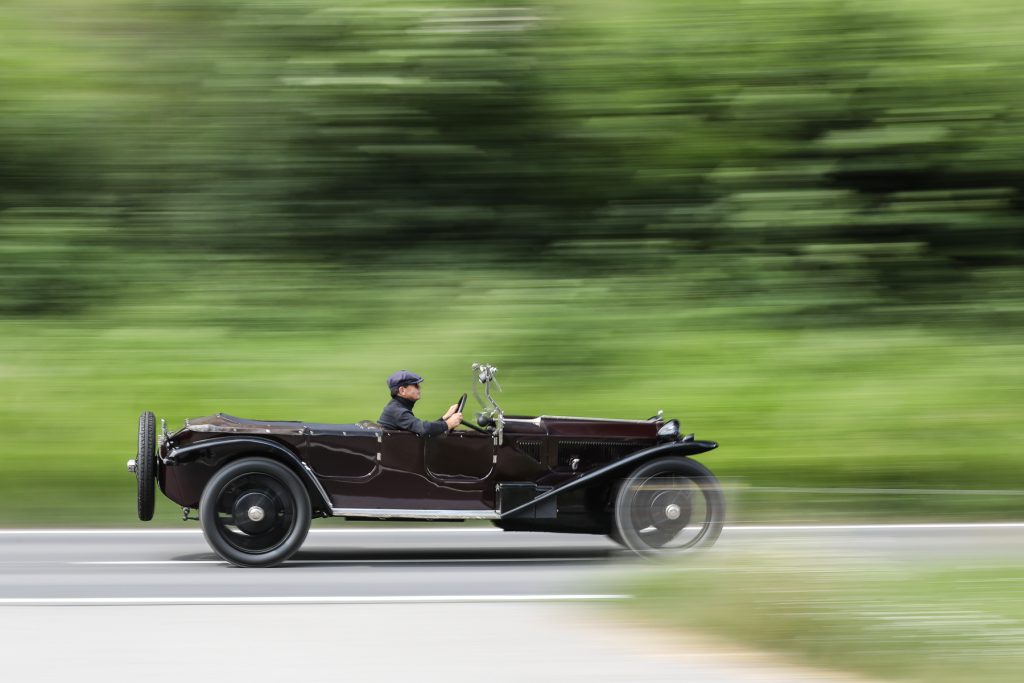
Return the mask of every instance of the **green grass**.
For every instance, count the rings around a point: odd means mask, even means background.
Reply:
[[[0,321],[0,523],[129,523],[133,518],[134,490],[123,463],[134,455],[137,414],[151,409],[174,429],[186,418],[221,411],[254,418],[344,422],[376,417],[387,398],[383,379],[395,369],[409,368],[427,376],[420,414],[439,413],[470,385],[469,363],[484,359],[501,367],[502,403],[510,413],[646,417],[660,409],[681,420],[684,431],[720,441],[721,449],[700,458],[725,480],[743,486],[775,486],[1024,489],[1019,458],[1024,449],[1019,410],[1024,401],[1024,342],[1014,336],[902,326],[803,330],[750,328],[735,311],[637,304],[657,283],[607,278],[595,281],[501,277],[494,280],[469,272],[418,282],[410,294],[425,305],[411,321],[406,300],[375,281],[353,280],[314,305],[302,303],[319,272],[295,279],[292,293],[268,300],[250,276],[247,287],[221,280],[217,292],[183,289],[170,296],[139,289],[132,301],[80,319]],[[983,496],[844,497],[782,493],[767,500],[741,496],[733,507],[751,520],[770,508],[800,515],[1020,517],[1020,498]],[[157,519],[172,521],[177,511],[164,505]]]
[[[767,651],[780,652],[801,663],[859,673],[883,680],[918,681],[928,683],[1006,682],[1019,679],[1024,663],[1024,573],[1018,561],[928,565],[879,564],[863,560],[813,557],[716,556],[641,578],[627,610],[659,625],[720,636]]]

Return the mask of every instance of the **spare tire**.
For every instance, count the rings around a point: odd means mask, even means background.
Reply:
[[[147,410],[140,415],[138,429],[138,450],[136,460],[137,496],[137,506],[138,516],[141,521],[148,521],[153,519],[155,504],[156,454],[155,415]]]

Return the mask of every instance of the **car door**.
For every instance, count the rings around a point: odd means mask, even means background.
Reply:
[[[366,479],[324,479],[336,507],[351,509],[406,510],[493,510],[493,486],[494,444],[490,435],[455,432],[441,437],[422,437],[412,433],[398,430],[381,430],[378,446],[380,455],[378,469]]]
[[[491,435],[470,431],[454,431],[443,437],[428,438],[424,440],[424,458],[425,470],[431,479],[441,485],[460,484],[471,485],[484,483],[493,475],[496,458],[495,444]]]
[[[320,480],[324,482],[332,480],[342,482],[364,482],[376,475],[379,469],[379,446],[376,432],[364,429],[356,425],[307,424],[305,431],[308,440],[305,452],[305,458]]]

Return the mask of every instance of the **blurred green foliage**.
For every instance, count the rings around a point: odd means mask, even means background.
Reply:
[[[300,321],[324,314],[319,306],[293,312],[289,328],[278,331],[192,322],[221,314],[207,304],[195,309],[143,305],[115,310],[87,322],[9,322],[0,324],[0,377],[6,398],[0,406],[0,521],[23,523],[131,522],[134,514],[134,480],[123,465],[136,451],[136,416],[147,408],[176,430],[185,418],[222,412],[259,419],[349,422],[375,418],[388,398],[384,380],[394,369],[411,368],[427,377],[418,415],[438,415],[470,386],[469,361],[487,358],[501,367],[502,406],[512,414],[572,414],[643,419],[662,409],[699,437],[718,440],[722,448],[698,458],[732,486],[984,489],[1019,489],[1024,433],[1019,429],[1024,346],[1020,340],[897,327],[862,330],[748,330],[698,316],[659,327],[630,308],[595,305],[606,293],[567,282],[562,292],[508,279],[481,301],[473,284],[442,283],[417,289],[426,301],[455,297],[446,310],[421,321],[328,330],[303,328]],[[1021,496],[964,495],[888,496],[781,492],[756,496],[730,491],[732,519],[747,522],[846,517],[1016,518],[1020,515]],[[159,521],[175,521],[173,506],[161,496]],[[496,313],[486,301],[514,300]],[[556,314],[547,299],[553,296],[564,305]],[[228,297],[225,308],[233,310],[245,303]]]
[[[1022,386],[1024,115],[1024,20],[1010,0],[951,1],[659,0],[530,3],[277,0],[6,0],[0,12],[0,378],[0,519],[39,518],[57,493],[69,500],[68,520],[132,503],[120,463],[131,455],[135,416],[144,408],[175,420],[220,410],[261,417],[348,421],[376,415],[382,377],[401,366],[429,375],[437,405],[464,390],[463,373],[471,360],[489,360],[506,369],[515,410],[646,416],[660,407],[680,412],[692,429],[723,441],[723,473],[759,483],[1014,487]],[[50,496],[37,495],[42,466]]]
[[[658,271],[669,300],[740,301],[762,312],[845,318],[920,306],[920,314],[1020,312],[1024,57],[1018,39],[1024,23],[1009,0],[959,3],[672,0],[504,5],[482,2],[265,0],[12,0],[4,4],[0,83],[0,303],[5,314],[77,311],[106,300],[112,279],[126,272],[173,283],[180,266],[162,255],[209,252],[323,262],[342,270],[372,259],[380,269],[427,263],[451,269],[464,259],[578,274]]]

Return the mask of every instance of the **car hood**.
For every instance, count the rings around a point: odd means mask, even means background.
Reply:
[[[559,437],[657,440],[657,430],[665,423],[662,419],[650,420],[641,420],[543,415],[538,417],[518,416],[505,416],[505,433],[538,434]]]

